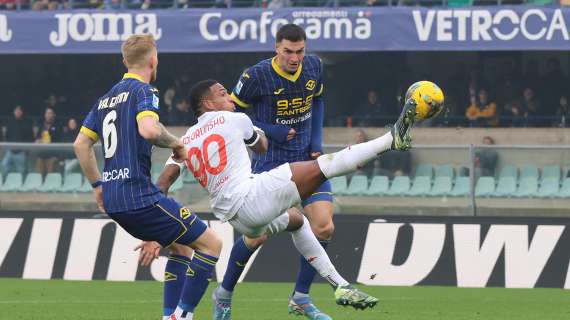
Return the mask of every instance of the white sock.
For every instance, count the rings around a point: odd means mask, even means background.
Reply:
[[[173,313],[176,317],[177,320],[192,320],[193,318],[193,314],[192,312],[188,312],[177,306],[177,307],[174,313]],[[183,314],[185,314],[185,317],[182,317]]]
[[[303,226],[298,230],[291,232],[294,244],[299,252],[315,269],[318,273],[336,288],[338,286],[345,286],[349,284],[337,271],[330,260],[326,252],[311,230],[309,222],[306,217],[303,217],[304,221]]]
[[[163,315],[162,320],[169,320],[170,318],[170,316],[164,316]]]
[[[326,178],[330,178],[347,174],[357,170],[357,169],[375,158],[380,154],[390,149],[392,144],[393,139],[392,134],[389,132],[380,137],[363,143],[350,146],[342,150],[335,153],[323,155],[317,158],[321,170]]]

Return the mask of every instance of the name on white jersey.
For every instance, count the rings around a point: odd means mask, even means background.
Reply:
[[[99,101],[98,110],[104,109],[107,108],[113,108],[119,104],[126,102],[128,98],[129,94],[129,92],[123,92],[113,97],[108,97]]]
[[[183,144],[189,144],[191,140],[195,140],[204,135],[210,131],[217,126],[224,124],[226,121],[223,115],[221,115],[207,122],[206,124],[199,128],[195,130],[189,135],[187,133],[187,135],[183,137]]]

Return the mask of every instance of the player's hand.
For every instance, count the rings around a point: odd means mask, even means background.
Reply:
[[[323,152],[311,152],[310,155],[311,159],[315,160],[316,159],[323,154],[321,153]]]
[[[100,212],[105,213],[105,211],[103,203],[103,195],[102,186],[98,186],[98,187],[93,189],[93,193],[95,198],[98,209]]]
[[[295,137],[296,133],[295,129],[293,128],[291,128],[288,133],[287,137],[287,141],[289,141],[293,139]]]
[[[142,241],[136,248],[135,246],[134,252],[140,249],[139,260],[138,260],[141,266],[149,266],[153,260],[158,259],[161,247],[159,243],[152,241]]]
[[[182,162],[186,160],[188,156],[187,155],[186,148],[182,145],[175,148],[173,148],[173,152],[172,157],[176,162]]]

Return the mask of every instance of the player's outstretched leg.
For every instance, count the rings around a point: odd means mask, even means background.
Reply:
[[[357,289],[351,285],[345,286],[339,286],[335,291],[335,297],[337,305],[346,306],[351,306],[356,309],[360,309],[373,308],[379,301],[378,299],[363,292]]]
[[[404,106],[403,110],[400,115],[398,119],[394,125],[391,130],[393,141],[391,147],[394,150],[404,151],[411,148],[411,139],[410,132],[413,125],[415,121],[416,109],[416,105],[414,99],[409,99]]]

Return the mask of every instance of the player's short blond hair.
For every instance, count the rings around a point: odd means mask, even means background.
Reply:
[[[156,51],[156,43],[154,37],[151,35],[143,35],[139,34],[130,36],[122,45],[121,49],[123,58],[127,67],[138,66],[143,65],[150,55]]]

